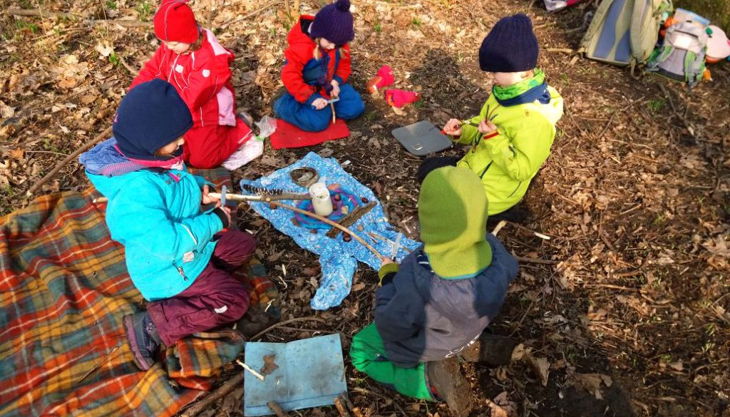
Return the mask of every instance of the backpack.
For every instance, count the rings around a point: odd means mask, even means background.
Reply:
[[[705,58],[709,37],[704,26],[693,21],[686,21],[672,25],[668,28],[662,45],[652,55],[645,71],[655,72],[673,79],[687,82],[691,88],[702,80],[705,69]]]
[[[581,50],[587,58],[622,66],[644,64],[651,55],[658,40],[660,27],[673,8],[672,0],[603,0],[596,11],[592,21],[581,42]]]

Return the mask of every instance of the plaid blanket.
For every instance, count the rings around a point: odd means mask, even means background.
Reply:
[[[137,370],[124,334],[122,316],[144,309],[144,301],[126,273],[123,248],[111,239],[103,218],[104,206],[94,203],[95,192],[91,189],[84,192],[64,192],[40,197],[25,208],[0,219],[0,416],[123,415],[171,416],[198,397],[211,383],[204,378],[216,375],[224,363],[230,362],[240,353],[243,346],[241,337],[233,331],[200,334],[183,340],[168,349],[165,361],[144,372]]]

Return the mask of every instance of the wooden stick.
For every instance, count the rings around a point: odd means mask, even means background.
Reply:
[[[541,259],[537,258],[532,258],[522,257],[516,256],[516,259],[520,262],[529,263],[542,264],[551,265],[559,263],[557,261]]]
[[[237,359],[236,362],[239,365],[245,370],[247,371],[253,375],[258,379],[264,382],[265,378],[263,375],[256,371],[247,364]]]
[[[275,413],[277,417],[287,417],[288,415],[279,405],[279,404],[274,401],[267,402],[267,406]]]
[[[326,325],[326,321],[322,319],[317,317],[310,316],[306,317],[295,318],[276,323],[261,331],[249,339],[252,341],[258,339],[270,331],[278,327],[279,327],[296,322],[307,321],[316,321]]]
[[[219,29],[224,29],[228,26],[256,15],[266,10],[280,2],[282,0],[273,0],[263,6],[262,7],[244,15],[237,17],[225,22],[218,26]]]
[[[341,394],[340,396],[336,397],[334,401],[334,404],[338,412],[341,417],[352,417],[348,409],[345,401],[343,399]]]
[[[296,207],[280,203],[276,201],[270,201],[269,204],[296,212],[321,221],[329,225],[337,228],[351,236],[374,254],[381,262],[388,259],[378,252],[378,251],[350,229],[324,217]]]
[[[111,126],[110,126],[90,141],[86,143],[70,154],[59,163],[47,174],[32,186],[27,192],[27,196],[31,196],[44,184],[56,175],[59,171],[80,154],[90,148],[97,143],[102,140],[110,137],[112,130]]]
[[[208,408],[213,403],[227,394],[235,388],[242,384],[244,377],[244,372],[238,372],[230,379],[218,388],[199,401],[197,402],[181,414],[181,417],[195,417],[202,411]]]
[[[29,17],[52,18],[63,18],[81,20],[81,17],[70,13],[46,11],[41,9],[28,9],[8,8],[5,13],[9,15]],[[83,20],[83,22],[93,25],[102,24],[117,24],[124,27],[148,27],[152,26],[152,22],[143,22],[136,20],[114,19],[100,19],[98,20]]]
[[[270,202],[274,200],[308,200],[312,197],[308,194],[301,194],[287,193],[279,195],[274,194],[270,195],[254,195],[256,194],[249,195],[229,193],[226,193],[226,200],[237,201]],[[212,192],[208,194],[211,198],[221,199],[221,193]]]
[[[351,226],[376,206],[376,202],[370,202],[364,206],[359,206],[353,210],[350,214],[346,215],[344,218],[340,219],[339,224],[346,227],[350,227]],[[331,238],[334,238],[338,236],[340,232],[337,228],[331,228],[325,235]]]

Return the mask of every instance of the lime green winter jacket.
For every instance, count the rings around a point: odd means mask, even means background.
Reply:
[[[469,120],[470,124],[462,124],[462,133],[456,142],[472,146],[457,165],[471,170],[480,177],[487,196],[489,215],[500,213],[512,207],[523,198],[531,181],[549,155],[556,131],[555,125],[563,113],[563,99],[554,88],[548,87],[551,99],[547,105],[537,101],[506,107],[499,104],[493,94],[488,98],[479,115]],[[476,126],[489,116],[498,128],[499,135],[485,140],[480,140],[482,136]]]

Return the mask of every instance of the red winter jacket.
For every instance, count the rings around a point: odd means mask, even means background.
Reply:
[[[317,45],[313,39],[301,29],[303,23],[307,28],[314,17],[310,15],[303,15],[290,31],[287,38],[289,45],[285,52],[286,63],[282,70],[282,80],[289,93],[293,95],[296,100],[302,103],[306,102],[312,94],[317,93],[327,96],[323,88],[319,88],[309,84],[305,81],[303,73],[305,68],[314,58],[314,50]],[[329,62],[327,74],[327,83],[334,79],[342,84],[346,82],[351,72],[351,60],[349,44],[341,47],[342,51],[338,51],[338,48],[328,51],[320,50],[329,56]]]
[[[191,111],[195,127],[215,125],[236,126],[234,90],[230,81],[231,77],[230,64],[234,59],[233,53],[221,46],[212,32],[206,29],[202,33],[203,39],[200,48],[189,53],[178,55],[162,44],[133,81],[130,89],[141,83],[157,78],[170,82],[176,89]]]

